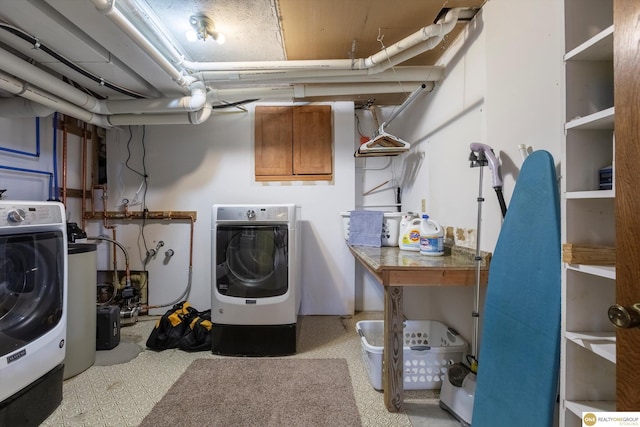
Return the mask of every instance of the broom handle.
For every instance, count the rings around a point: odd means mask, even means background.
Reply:
[[[378,185],[366,192],[361,195],[365,196],[371,193],[377,189],[390,182],[390,180],[387,180]]]

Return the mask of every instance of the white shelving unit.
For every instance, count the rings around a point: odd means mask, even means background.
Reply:
[[[614,149],[613,52],[613,0],[565,0],[565,76],[566,98],[565,138],[562,163],[562,243],[615,246],[615,189],[599,190],[599,169],[608,166],[615,168]],[[615,267],[571,264],[562,263],[562,322],[560,388],[560,427],[581,427],[582,412],[615,411],[615,339],[615,330],[607,317],[607,308],[615,302]]]

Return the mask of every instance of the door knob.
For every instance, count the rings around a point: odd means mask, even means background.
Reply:
[[[632,328],[640,326],[640,303],[636,303],[629,307],[622,306],[617,304],[611,306],[608,311],[609,320],[618,328]]]

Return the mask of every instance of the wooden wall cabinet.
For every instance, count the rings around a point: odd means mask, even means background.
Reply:
[[[331,180],[333,169],[333,138],[331,105],[309,105],[304,106],[283,107],[279,106],[258,106],[255,110],[255,171],[256,181]]]

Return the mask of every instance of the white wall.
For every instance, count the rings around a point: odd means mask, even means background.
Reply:
[[[353,159],[353,152],[359,138],[351,103],[334,103],[336,180],[332,185],[261,185],[253,182],[253,105],[246,114],[218,114],[201,126],[150,126],[146,127],[147,166],[150,179],[147,203],[150,210],[197,210],[192,300],[197,307],[208,308],[210,296],[210,208],[213,203],[262,203],[292,202],[300,204],[304,228],[303,260],[304,312],[316,314],[346,314],[357,310],[382,310],[383,289],[355,263],[342,238],[339,212],[368,205],[392,205],[395,201],[395,188],[402,182],[402,211],[421,211],[421,199],[425,199],[427,212],[444,225],[476,229],[479,170],[468,167],[469,143],[476,141],[490,145],[500,158],[505,197],[508,204],[521,163],[518,144],[550,151],[558,163],[561,154],[563,89],[562,74],[562,3],[557,1],[489,0],[466,31],[464,42],[447,63],[445,80],[430,94],[422,94],[386,130],[412,143],[411,153],[394,158],[390,166],[384,169],[386,159]],[[160,257],[150,263],[151,303],[160,303],[179,295],[186,285],[188,258],[188,226],[184,224],[151,224],[145,227],[145,238],[152,248],[160,239],[177,253],[165,266]],[[460,330],[466,338],[470,336],[472,288],[442,289],[405,289],[407,317],[441,319]],[[128,131],[109,131],[109,207],[115,209],[123,196],[132,200],[141,180],[124,167]],[[484,169],[481,248],[492,252],[500,230],[501,214],[491,183],[491,171]],[[46,199],[41,178],[20,177],[0,171],[0,189],[7,182],[9,198]],[[0,119],[3,143],[31,146],[33,119]],[[50,130],[42,158],[34,161],[0,153],[0,164],[15,164],[51,170]],[[134,254],[135,268],[140,268],[139,225],[128,225],[117,232]],[[133,128],[131,166],[141,168],[141,127]],[[357,111],[360,132],[370,137],[375,128],[369,112]],[[386,185],[366,197],[361,194],[389,179]],[[70,200],[72,219],[78,222],[76,200]],[[391,115],[391,107],[378,112],[381,120]],[[50,117],[43,124],[44,134],[51,127]],[[100,244],[102,252],[110,251],[107,244]],[[382,206],[384,210],[394,210],[395,206]],[[475,248],[473,239],[465,243]]]
[[[0,145],[3,149],[0,153],[0,189],[8,190],[4,193],[4,199],[45,200],[49,197],[50,185],[48,173],[52,176],[54,171],[51,152],[52,146],[51,134],[52,136],[51,122],[45,119],[40,119],[40,156],[35,157],[37,152],[36,129],[36,118],[0,118]],[[16,168],[38,172],[19,172],[5,168]],[[7,150],[21,151],[29,154],[14,153]]]
[[[335,147],[334,164],[335,170],[333,183],[255,183],[253,170],[254,116],[255,104],[247,105],[248,112],[227,112],[216,114],[204,124],[196,126],[146,126],[144,139],[146,171],[150,180],[145,202],[150,211],[196,211],[192,288],[189,301],[199,309],[210,308],[211,210],[212,204],[294,203],[300,207],[302,266],[302,300],[302,314],[351,314],[354,310],[354,261],[342,238],[339,212],[353,208],[353,104],[345,102],[332,103]],[[171,302],[181,294],[187,284],[189,257],[189,222],[176,221],[172,223],[150,223],[144,227],[144,236],[148,247],[154,248],[161,239],[165,244],[159,256],[148,264],[150,288],[149,303],[153,305]],[[128,129],[108,131],[109,210],[118,210],[123,197],[133,201],[143,178],[126,168],[125,163],[138,171],[142,172],[142,127],[133,127],[131,143]],[[118,239],[133,252],[132,268],[140,268],[145,251],[139,224],[128,225],[124,220],[118,228]],[[163,253],[168,248],[174,249],[176,255],[165,264]],[[140,206],[131,206],[130,210],[139,210]],[[111,268],[103,262],[101,268]]]
[[[426,212],[443,225],[477,230],[479,168],[470,168],[468,159],[470,142],[481,142],[492,147],[501,164],[505,200],[509,202],[522,161],[518,149],[519,143],[535,149],[546,149],[559,161],[561,157],[563,84],[562,61],[563,42],[562,3],[550,0],[531,3],[523,0],[489,0],[466,30],[457,52],[447,58],[444,81],[438,84],[432,93],[421,95],[390,124],[387,131],[413,144],[409,154],[395,158],[393,165],[382,172],[366,171],[364,183],[356,182],[356,195],[360,195],[360,187],[369,188],[378,182],[393,176],[401,180],[415,174],[415,178],[404,182],[402,190],[402,211],[421,212],[421,200],[426,198]],[[405,288],[405,313],[408,318],[441,320],[456,328],[467,338],[471,336],[472,287],[451,289],[438,288],[426,289]],[[492,252],[499,234],[502,218],[497,198],[493,189],[490,169],[484,167],[482,217],[480,241],[482,250]],[[356,281],[366,299],[360,301],[363,309],[382,308],[382,295],[368,273],[357,269]],[[475,235],[470,234],[465,244],[475,249]],[[388,117],[393,109],[383,109],[382,117]],[[358,112],[364,124],[369,113]],[[417,172],[412,169],[423,157]]]

